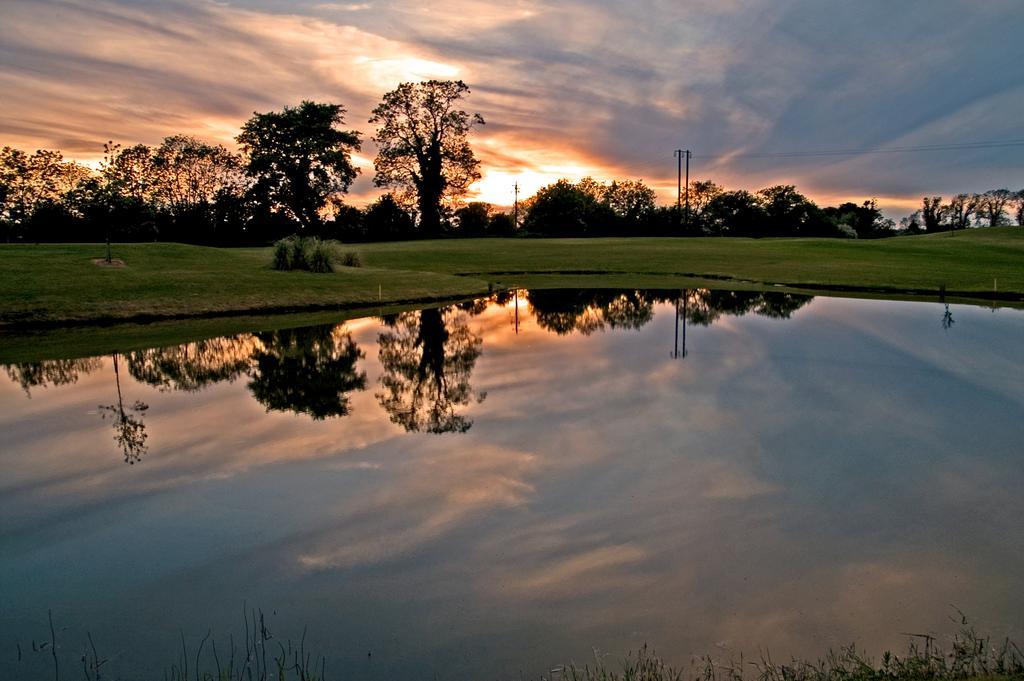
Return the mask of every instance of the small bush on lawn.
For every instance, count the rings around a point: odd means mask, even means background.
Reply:
[[[362,267],[362,260],[358,253],[350,251],[351,252],[345,252],[341,257],[341,265],[347,267]]]
[[[335,243],[330,241],[324,241],[315,237],[290,236],[275,243],[273,253],[272,267],[276,270],[302,270],[321,273],[333,271],[335,263],[338,259]]]
[[[272,268],[278,270],[287,270],[291,269],[290,262],[290,247],[288,241],[281,239],[274,244],[273,255],[273,259]]]

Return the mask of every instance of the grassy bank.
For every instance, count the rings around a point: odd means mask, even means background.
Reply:
[[[154,243],[117,245],[113,254],[124,261],[125,267],[101,267],[92,261],[102,255],[102,245],[10,245],[0,247],[0,259],[5,263],[0,281],[0,326],[77,322],[146,321],[178,317],[221,316],[228,314],[259,314],[331,308],[366,307],[382,304],[455,298],[486,292],[487,283],[470,277],[457,277],[450,274],[377,267],[340,268],[332,274],[275,271],[270,266],[270,249],[222,249],[175,244]]]
[[[3,245],[0,252],[4,265],[0,283],[0,327],[155,320],[172,318],[309,311],[440,300],[477,295],[492,286],[553,287],[647,287],[670,288],[699,285],[738,288],[786,287],[821,292],[848,292],[895,297],[910,295],[937,296],[942,289],[950,297],[1024,301],[1024,228],[994,228],[957,233],[865,241],[814,239],[613,238],[605,239],[477,239],[384,243],[352,246],[366,266],[340,269],[334,273],[280,272],[270,268],[270,249],[220,249],[173,244],[131,244],[115,246],[115,256],[125,261],[125,267],[101,267],[92,262],[104,251],[100,245]]]
[[[817,660],[792,659],[777,662],[767,651],[756,657],[726,659],[709,655],[692,657],[688,666],[674,667],[646,646],[618,660],[594,653],[592,661],[570,662],[553,667],[539,678],[546,681],[1024,681],[1024,652],[1009,638],[995,639],[979,633],[964,620],[959,631],[946,639],[924,634],[909,634],[906,650],[896,653],[887,651],[875,659],[852,645],[826,652]],[[327,658],[307,648],[305,631],[297,642],[272,636],[262,610],[245,614],[244,640],[214,635],[209,631],[199,640],[182,634],[175,662],[166,668],[162,678],[177,681],[323,681],[327,678],[359,678],[354,671],[328,673]],[[51,614],[49,622],[49,637],[25,643],[24,654],[19,640],[17,661],[5,661],[7,669],[40,677],[51,672],[49,678],[71,678],[71,673],[62,676],[60,647]],[[82,674],[87,681],[99,681],[104,678],[118,678],[116,668],[124,653],[107,658],[90,634],[76,646],[82,651],[78,660],[63,659],[63,671]],[[425,668],[419,677],[445,678]]]

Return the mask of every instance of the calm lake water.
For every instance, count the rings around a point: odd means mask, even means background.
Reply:
[[[98,358],[5,366],[0,375],[0,668],[25,678],[50,668],[49,651],[32,653],[32,641],[48,640],[47,610],[52,610],[67,678],[77,678],[87,630],[114,676],[161,672],[175,660],[182,630],[191,648],[212,628],[223,656],[229,633],[244,639],[243,606],[262,608],[275,641],[306,635],[307,648],[326,655],[331,678],[502,679],[535,677],[561,662],[621,655],[647,642],[676,663],[696,655],[812,655],[855,641],[871,651],[905,647],[904,632],[952,633],[956,606],[987,632],[1024,638],[1024,313],[1010,309],[720,292],[523,291],[507,298],[324,326],[254,333]]]

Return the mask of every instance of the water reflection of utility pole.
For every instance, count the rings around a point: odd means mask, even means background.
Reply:
[[[680,315],[680,298],[678,295],[675,301],[675,336],[674,349],[672,355],[674,359],[687,356],[686,341],[686,323],[688,295],[688,290],[683,290],[681,294],[683,304],[682,309],[682,315]],[[682,317],[682,350],[681,355],[679,346],[680,334],[680,317]]]
[[[519,331],[519,315],[518,311],[519,307],[518,302],[518,287],[514,293],[515,298],[514,301],[514,310],[515,330],[515,334],[518,335]]]
[[[677,296],[675,300],[675,324],[674,345],[674,349],[672,355],[673,358],[677,358],[679,349],[679,297]]]

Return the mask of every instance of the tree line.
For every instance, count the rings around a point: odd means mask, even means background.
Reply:
[[[439,236],[451,219],[454,204],[480,176],[478,163],[468,142],[468,133],[484,119],[459,108],[459,102],[470,90],[461,80],[405,83],[385,95],[368,122],[379,125],[372,139],[376,146],[374,184],[389,191],[364,210],[344,204],[344,198],[360,171],[351,158],[362,147],[362,132],[344,129],[346,109],[340,104],[305,101],[297,106],[252,115],[236,138],[239,152],[186,135],[169,136],[159,146],[106,144],[103,158],[96,169],[65,159],[60,151],[42,150],[30,153],[7,146],[0,150],[0,237],[5,241],[46,241],[159,240],[220,245],[263,244],[293,233],[354,240]]]
[[[1024,190],[1015,192],[1005,189],[998,189],[980,193],[970,194],[960,193],[946,201],[940,196],[923,197],[921,208],[902,220],[901,227],[909,233],[940,232],[984,226],[991,227],[1013,225],[1024,226]]]
[[[821,208],[791,185],[772,186],[756,192],[729,190],[709,180],[691,182],[685,205],[658,206],[654,190],[640,180],[560,180],[540,189],[512,213],[481,202],[463,202],[470,185],[482,176],[468,136],[484,119],[459,107],[470,88],[461,81],[403,83],[383,96],[368,122],[375,125],[374,184],[388,191],[363,209],[345,203],[344,198],[360,172],[351,157],[362,148],[362,132],[344,129],[346,110],[341,104],[306,102],[277,111],[255,114],[242,126],[236,151],[186,135],[172,135],[156,146],[107,144],[97,169],[64,158],[60,151],[42,150],[31,153],[5,146],[0,151],[0,240],[11,242],[173,241],[217,245],[265,244],[294,233],[352,242],[457,236],[598,236],[623,235],[678,236],[805,236],[877,238],[904,232],[931,232],[1024,221],[1024,192],[996,190],[977,195],[959,194],[946,203],[939,197],[925,197],[922,208],[898,225],[883,216],[874,200]]]

